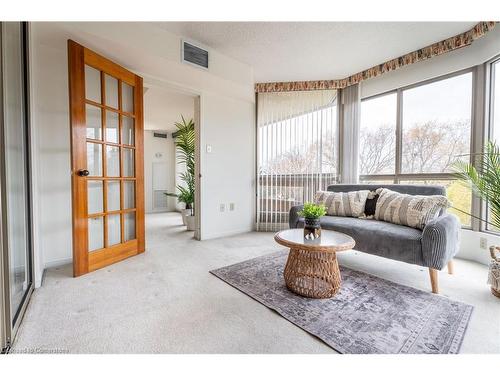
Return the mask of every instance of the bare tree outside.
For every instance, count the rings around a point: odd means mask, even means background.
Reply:
[[[470,120],[463,120],[444,122],[433,120],[421,123],[412,124],[408,129],[403,131],[402,162],[402,173],[446,173],[451,172],[451,165],[462,155],[467,155],[470,151]]]
[[[276,175],[289,174],[307,174],[328,173],[335,174],[337,170],[337,141],[336,137],[334,138],[331,131],[325,131],[321,139],[314,142],[308,145],[297,146],[293,149],[277,156],[273,159],[269,160],[267,164],[261,166],[261,175],[270,174]]]
[[[359,161],[360,175],[394,174],[395,170],[395,153],[396,137],[394,125],[388,124],[383,124],[378,128],[372,129],[362,128],[360,132],[360,142]]]
[[[402,172],[407,174],[430,173],[446,173],[451,172],[451,165],[462,155],[468,155],[470,147],[470,120],[443,122],[432,120],[426,122],[413,124],[403,131],[402,142]],[[377,128],[362,128],[360,134],[360,152],[359,156],[360,174],[367,175],[394,174],[395,168],[395,148],[396,138],[394,126],[389,124],[384,124]]]

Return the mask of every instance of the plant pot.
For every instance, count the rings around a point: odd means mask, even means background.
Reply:
[[[187,228],[188,231],[194,231],[195,229],[195,216],[193,215],[188,215],[184,218],[186,218]]]
[[[494,296],[500,298],[500,246],[490,246],[490,254],[492,258],[489,269],[488,283],[491,287],[491,291]],[[499,252],[499,256],[496,255],[496,252]]]
[[[182,217],[183,225],[187,225],[186,216],[191,215],[191,209],[181,209],[181,215]]]
[[[320,238],[321,234],[320,218],[313,219],[309,218],[305,218],[304,221],[304,238],[308,240],[314,240]]]

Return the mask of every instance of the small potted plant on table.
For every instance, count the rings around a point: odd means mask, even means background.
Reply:
[[[304,238],[308,240],[312,240],[317,239],[321,236],[320,218],[326,214],[326,207],[322,204],[317,204],[306,202],[302,210],[298,214],[304,218]]]

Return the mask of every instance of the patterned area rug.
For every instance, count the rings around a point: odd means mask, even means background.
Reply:
[[[342,282],[341,290],[334,298],[319,300],[298,296],[286,288],[283,277],[283,273],[288,251],[279,252],[211,271],[211,273],[275,311],[294,324],[322,340],[338,352],[355,354],[368,353],[394,354],[401,353],[458,353],[473,309],[472,306],[443,297],[388,281],[381,278],[341,266]]]

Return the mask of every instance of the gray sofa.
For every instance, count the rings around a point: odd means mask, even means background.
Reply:
[[[431,222],[422,230],[377,220],[335,216],[325,216],[321,218],[321,228],[333,230],[350,235],[356,242],[355,249],[367,253],[422,266],[429,268],[432,289],[433,293],[438,293],[438,286],[437,271],[443,269],[447,264],[449,273],[453,272],[452,260],[459,248],[459,233],[461,225],[456,216],[442,211],[439,216]],[[368,185],[358,184],[354,185],[338,184],[327,187],[330,192],[346,192],[360,190],[373,190],[383,187],[402,193],[416,195],[446,195],[444,187],[425,185]],[[290,228],[298,228],[303,227],[303,219],[297,215],[303,206],[295,206],[290,209],[289,224]]]

